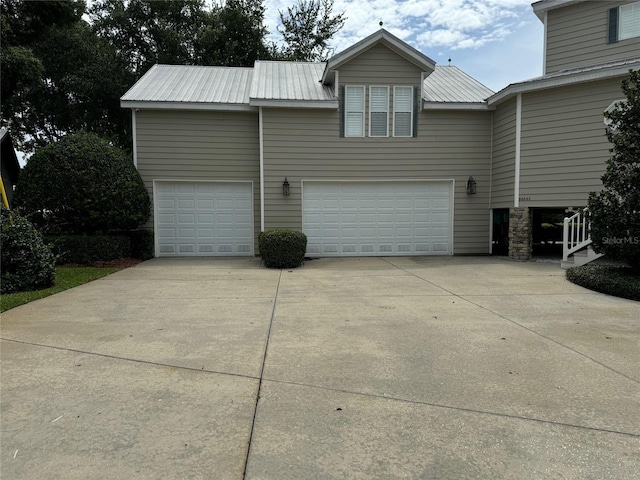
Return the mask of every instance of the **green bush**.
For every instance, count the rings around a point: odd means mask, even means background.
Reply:
[[[131,257],[136,259],[147,260],[154,257],[155,244],[154,243],[154,232],[151,230],[136,230],[128,232],[131,242]]]
[[[131,256],[131,241],[128,235],[66,235],[52,236],[45,236],[45,241],[50,244],[53,252],[56,256],[58,264],[91,264],[97,262],[114,260]]]
[[[640,301],[640,275],[635,274],[630,267],[622,267],[598,265],[583,265],[585,266],[575,267],[568,269],[566,275],[568,280],[576,284],[591,290],[623,298]]]
[[[35,225],[45,234],[90,234],[132,230],[146,222],[150,214],[150,200],[146,189],[139,174],[129,156],[96,135],[88,133],[80,133],[69,135],[36,151],[22,170],[15,191],[14,202],[17,207],[21,207]]]
[[[1,231],[0,240],[1,264],[0,293],[5,294],[16,292],[37,290],[53,286],[55,279],[55,267],[54,256],[44,243],[40,234],[27,219],[2,207],[1,212]]]
[[[263,263],[268,268],[293,268],[301,266],[304,260],[307,242],[307,238],[305,234],[297,231],[282,229],[263,232],[259,233],[259,248]]]

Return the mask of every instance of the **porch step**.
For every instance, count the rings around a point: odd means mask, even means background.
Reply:
[[[561,263],[561,268],[566,269],[577,266],[581,266],[591,262],[603,256],[603,254],[599,254],[594,251],[589,245],[585,248],[576,252],[565,261],[564,259]]]

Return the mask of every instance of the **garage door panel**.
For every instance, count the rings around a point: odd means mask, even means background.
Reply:
[[[400,255],[423,254],[449,254],[451,241],[451,223],[450,204],[451,182],[310,182],[303,184],[303,230],[308,238],[307,255]]]
[[[251,255],[253,251],[253,195],[251,182],[157,182],[154,186],[157,213],[155,227],[159,255]]]

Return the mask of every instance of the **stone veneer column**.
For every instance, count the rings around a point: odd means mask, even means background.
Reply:
[[[527,261],[531,259],[532,255],[532,211],[527,207],[516,207],[510,208],[509,215],[509,258],[513,260],[522,261]]]

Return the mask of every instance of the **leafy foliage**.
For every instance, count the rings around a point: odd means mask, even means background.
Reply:
[[[37,151],[22,170],[16,188],[14,200],[16,206],[21,207],[45,233],[56,234],[66,233],[79,234],[107,233],[114,230],[131,230],[146,222],[150,214],[150,203],[148,194],[140,176],[128,155],[94,134],[84,132],[74,135],[70,135]]]
[[[610,295],[633,300],[640,301],[640,276],[633,273],[631,269],[627,267],[619,267],[599,265],[585,265],[583,266],[570,268],[566,273],[568,281],[592,290]]]
[[[603,253],[609,257],[627,262],[636,272],[640,272],[640,71],[630,71],[629,75],[622,83],[622,90],[626,96],[626,102],[619,102],[613,111],[604,113],[614,127],[607,131],[607,138],[613,145],[611,158],[607,161],[607,169],[602,178],[603,190],[598,193],[591,193],[588,204],[591,215],[591,232],[595,252]]]
[[[59,236],[46,236],[45,241],[50,245],[59,265],[70,264],[76,264],[83,265],[123,258],[127,258],[131,256],[131,241],[128,235],[61,235]]]
[[[278,229],[259,233],[259,248],[263,263],[268,268],[293,268],[301,266],[303,262],[307,244],[307,238],[304,233],[292,230],[284,229]]]
[[[279,11],[282,28],[278,30],[282,34],[285,44],[283,54],[286,59],[300,61],[325,61],[328,56],[328,42],[342,27],[347,19],[344,12],[332,16],[334,0],[299,0],[295,6],[287,8],[287,12]]]
[[[153,230],[135,230],[128,232],[131,244],[131,257],[137,259],[144,260],[148,260],[154,257],[155,240]]]
[[[134,80],[118,61],[110,45],[93,34],[89,26],[82,18],[86,5],[84,1],[54,1],[40,2],[9,0],[2,2],[1,15],[2,29],[1,33],[2,49],[0,55],[2,74],[2,117],[9,125],[13,136],[22,151],[29,152],[67,134],[83,130],[99,132],[123,147],[129,143],[129,122],[127,113],[119,105],[119,98],[130,87]]]
[[[53,285],[55,276],[54,256],[44,243],[40,234],[28,220],[15,212],[11,212],[2,206],[1,211],[1,225],[0,246],[1,266],[0,293],[4,294],[23,291],[38,290]]]

